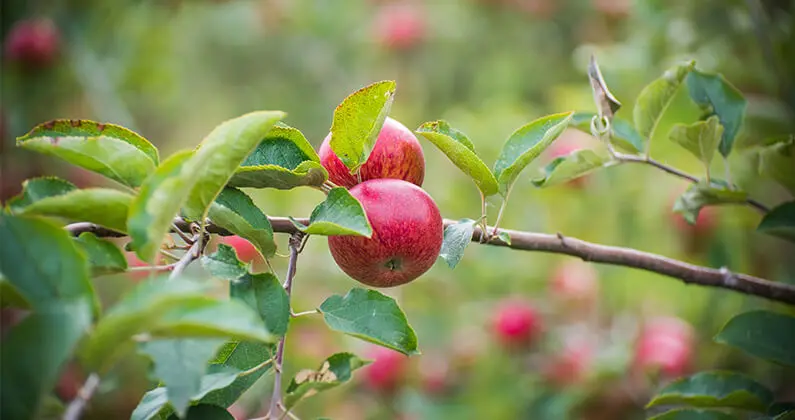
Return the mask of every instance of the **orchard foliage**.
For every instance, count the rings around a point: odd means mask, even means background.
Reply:
[[[164,156],[144,137],[117,125],[81,120],[59,120],[43,123],[16,140],[19,147],[46,154],[114,180],[119,188],[79,188],[53,176],[27,180],[21,194],[5,203],[0,219],[0,236],[9,241],[0,252],[2,305],[30,310],[30,314],[2,340],[2,418],[32,418],[41,412],[65,364],[75,357],[101,379],[120,359],[137,352],[150,359],[159,386],[143,395],[132,419],[198,418],[223,413],[262,375],[273,369],[280,382],[283,344],[294,315],[289,298],[299,252],[308,236],[330,236],[339,241],[376,239],[378,227],[367,213],[369,205],[329,179],[329,170],[298,128],[286,124],[287,113],[272,110],[252,112],[217,125],[196,147]],[[621,108],[600,77],[593,77],[597,111],[575,110],[540,117],[514,130],[491,166],[478,155],[474,141],[455,127],[455,121],[429,121],[415,129],[417,137],[438,148],[473,181],[483,200],[482,210],[459,222],[448,222],[441,244],[431,241],[430,252],[454,269],[475,234],[480,242],[511,244],[511,235],[498,228],[515,184],[529,180],[539,189],[570,182],[590,173],[627,163],[651,163],[650,144],[675,93],[683,88],[704,114],[700,121],[673,126],[667,137],[703,163],[703,173],[672,206],[692,224],[706,206],[750,203],[749,194],[732,183],[727,160],[723,178],[710,171],[717,154],[724,158],[732,154],[747,102],[722,76],[704,73],[692,62],[675,66],[640,92],[632,116],[615,115]],[[777,404],[771,391],[749,377],[733,372],[711,371],[680,378],[664,387],[649,403],[649,408],[683,406],[655,418],[735,418],[732,413],[747,411],[777,419],[793,414]],[[402,364],[405,356],[416,356],[422,351],[408,317],[394,299],[374,289],[354,287],[345,294],[330,296],[315,310],[331,329],[388,349],[387,355]],[[334,112],[327,145],[358,183],[370,159],[396,159],[380,156],[378,141],[396,91],[395,81],[384,81],[365,86],[345,99]],[[782,313],[755,310],[730,319],[714,339],[777,364],[795,366],[795,317]],[[283,277],[269,269],[254,273],[252,259],[271,259],[280,251],[268,209],[256,206],[244,188],[313,188],[324,193],[308,220],[291,219],[293,234],[288,245],[291,265]],[[316,393],[342,385],[372,360],[349,353],[338,353],[292,377],[282,394],[277,384],[270,412],[274,419]],[[759,175],[773,179],[795,195],[795,139],[791,136],[761,141],[742,153],[755,163]],[[101,309],[94,287],[95,277],[132,269],[123,251],[130,251],[151,268],[147,277],[111,308]],[[516,301],[502,310],[494,321],[501,340],[514,346],[531,344],[542,331],[538,313]],[[600,148],[573,151],[555,159],[535,175],[525,170],[569,127],[581,129],[600,139]],[[795,202],[785,203],[764,214],[758,230],[791,240],[795,237]],[[112,241],[87,231],[75,237],[63,222],[89,222],[130,240]],[[378,361],[366,378],[385,390],[394,386],[400,375]],[[220,231],[238,238],[205,254],[207,242]],[[502,202],[500,213],[490,227],[485,202],[494,195]],[[192,260],[198,260],[209,275],[183,271]],[[228,285],[228,298],[211,292],[219,283]],[[658,368],[680,374],[679,366]],[[561,294],[575,286],[558,285]],[[174,223],[188,223],[186,233]]]

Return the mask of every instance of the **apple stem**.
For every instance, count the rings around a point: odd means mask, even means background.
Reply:
[[[507,207],[507,203],[512,189],[512,186],[507,189],[507,190],[500,207],[498,214],[489,239],[497,235],[499,226],[502,220],[505,208]]]

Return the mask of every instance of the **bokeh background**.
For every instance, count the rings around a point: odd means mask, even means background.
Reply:
[[[695,59],[700,69],[721,72],[748,97],[748,112],[731,165],[735,181],[771,207],[788,197],[777,185],[756,178],[742,148],[771,136],[795,132],[795,2],[784,0],[432,0],[400,1],[358,0],[245,0],[211,1],[3,0],[0,18],[4,45],[18,22],[35,19],[54,42],[53,55],[33,66],[21,64],[6,47],[1,70],[2,200],[20,192],[22,179],[45,174],[59,175],[83,186],[107,184],[91,174],[14,148],[14,140],[36,124],[53,118],[84,118],[116,123],[134,129],[160,148],[162,156],[196,145],[217,123],[253,110],[278,109],[317,147],[328,132],[334,107],[352,91],[378,80],[395,79],[398,87],[391,115],[412,129],[426,121],[444,119],[469,135],[484,160],[491,166],[507,136],[521,125],[552,112],[595,110],[585,70],[590,54],[596,54],[609,87],[624,106],[618,115],[630,120],[634,99],[642,87],[678,61]],[[569,264],[572,258],[472,245],[455,271],[440,262],[416,282],[385,292],[399,300],[418,335],[422,355],[383,368],[404,372],[404,379],[388,390],[362,371],[352,383],[307,400],[294,411],[300,418],[365,419],[623,419],[644,418],[649,395],[672,376],[637,369],[640,336],[661,317],[687,323],[682,336],[682,371],[726,367],[748,373],[778,391],[780,399],[795,399],[795,373],[712,343],[711,338],[734,313],[771,304],[734,293],[686,285],[662,276],[620,267]],[[581,182],[540,190],[528,182],[557,151],[552,150],[525,171],[512,195],[502,226],[523,230],[564,234],[600,243],[632,247],[704,265],[734,270],[795,283],[795,249],[782,241],[753,232],[760,215],[748,207],[720,207],[705,213],[694,228],[671,213],[672,201],[688,187],[683,181],[646,167],[621,166],[591,174]],[[474,184],[429,143],[422,139],[427,163],[425,187],[447,218],[478,218],[481,202]],[[332,293],[341,294],[356,285],[335,266],[323,238],[312,238],[301,257],[294,292],[295,311],[312,309]],[[346,349],[372,356],[371,347],[327,330],[319,316],[294,319],[288,337],[287,372],[316,367],[330,354]],[[152,383],[143,358],[129,357],[103,383],[88,415],[92,418],[126,418]],[[700,163],[665,137],[673,122],[693,122],[699,117],[699,110],[680,91],[652,142],[652,156],[697,175]],[[539,331],[529,347],[505,346],[495,333],[495,318],[507,300],[527,302]],[[316,190],[250,191],[268,215],[306,217],[323,196]],[[272,375],[265,375],[234,408],[241,419],[259,414],[270,393]],[[136,281],[124,275],[97,279],[106,306],[110,305]],[[590,135],[571,130],[558,141],[562,147],[601,147]],[[68,369],[58,391],[67,400],[84,374],[76,364]],[[273,265],[281,277],[287,260],[277,257]],[[488,202],[492,221],[500,203]]]

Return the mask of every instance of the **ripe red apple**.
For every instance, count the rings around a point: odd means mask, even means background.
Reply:
[[[363,380],[367,387],[378,392],[389,393],[394,391],[406,381],[409,365],[409,361],[408,357],[396,351],[382,347],[377,347],[373,346],[366,354],[366,358],[372,360],[372,363],[363,368]]]
[[[675,317],[658,317],[650,320],[644,325],[636,343],[633,366],[637,369],[646,372],[658,372],[668,377],[680,376],[686,373],[689,368],[693,354],[694,334],[692,326],[683,320]]]
[[[6,37],[4,46],[6,58],[13,62],[17,62],[29,68],[41,68],[50,65],[56,58],[59,47],[59,32],[53,21],[47,18],[40,18],[18,21],[12,26]]]
[[[592,264],[580,260],[570,259],[565,261],[556,268],[552,277],[551,290],[555,297],[566,302],[581,304],[589,304],[596,300],[599,288],[598,279],[598,273]]]
[[[367,161],[360,169],[359,175],[362,181],[385,178],[400,179],[421,186],[424,180],[425,168],[425,162],[422,148],[416,137],[409,129],[399,122],[391,118],[387,117],[377,139],[373,149]],[[320,162],[329,173],[329,179],[335,184],[349,188],[359,183],[357,179],[343,163],[332,150],[330,146],[331,133],[324,140],[319,150]]]
[[[328,238],[329,249],[336,263],[344,272],[357,281],[373,287],[392,287],[411,282],[431,268],[439,254],[443,238],[443,221],[438,208],[432,198],[418,186],[405,181],[394,179],[373,179],[357,185],[350,190],[351,195],[361,202],[373,231],[371,238],[356,236],[333,236]]]
[[[230,246],[235,249],[236,252],[239,259],[244,262],[252,262],[260,259],[261,255],[257,249],[248,240],[236,235],[224,237],[223,243]]]
[[[499,303],[493,322],[493,330],[498,340],[503,344],[509,347],[520,347],[532,344],[539,335],[541,328],[541,321],[540,316],[536,310],[529,302],[514,298],[510,298]]]
[[[406,50],[416,46],[426,37],[426,19],[419,5],[412,3],[396,3],[380,6],[373,22],[373,29],[375,37],[379,44],[388,49],[395,50]]]

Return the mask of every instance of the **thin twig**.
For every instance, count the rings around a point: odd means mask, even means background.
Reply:
[[[178,263],[173,263],[171,264],[155,266],[144,266],[128,267],[126,271],[158,271],[169,270],[175,267]]]
[[[283,405],[283,404],[279,403],[279,407],[283,412],[282,416],[278,420],[282,420],[286,417],[288,417],[292,420],[300,420],[299,418]]]
[[[91,373],[79,391],[75,399],[71,401],[63,416],[63,420],[75,420],[79,419],[88,402],[92,397],[98,387],[101,379],[97,373]]]
[[[200,235],[196,234],[198,235],[194,235],[193,244],[189,250],[184,254],[174,266],[173,270],[169,276],[169,279],[173,279],[179,276],[186,269],[189,264],[198,258],[201,253],[200,249],[202,242],[200,239]]]
[[[317,314],[321,312],[317,309],[314,309],[312,310],[302,312],[294,313],[291,312],[291,317],[295,318],[298,317],[315,314]]]
[[[795,304],[795,286],[776,282],[745,274],[735,273],[731,282],[727,282],[724,276],[719,270],[690,264],[659,255],[626,248],[596,244],[583,241],[568,236],[563,244],[557,235],[502,229],[500,231],[506,233],[511,239],[510,245],[496,237],[491,239],[487,244],[525,251],[537,251],[575,256],[591,262],[642,269],[678,279],[690,284],[733,290],[775,301]],[[287,217],[268,217],[274,232],[292,234],[298,231]],[[78,223],[65,227],[75,237],[84,231],[91,231],[100,236],[108,231],[113,237],[114,233],[90,224]],[[231,233],[220,227],[209,224],[206,231],[228,237]],[[473,242],[479,242],[481,234],[479,226],[473,233]],[[448,226],[458,222],[446,218],[443,223]],[[308,219],[297,219],[298,223],[309,224]],[[175,224],[181,228],[188,225],[183,221]]]
[[[277,348],[277,352],[274,359],[274,383],[269,412],[269,419],[278,419],[277,412],[278,407],[281,403],[281,389],[283,361],[286,335],[280,339]],[[291,295],[293,281],[295,274],[298,255],[305,235],[301,231],[294,230],[289,241],[290,255],[287,274],[284,286],[289,301]]]
[[[255,373],[261,369],[273,363],[274,359],[275,358],[270,358],[261,363],[249,369],[238,374],[238,377],[245,376]]]

